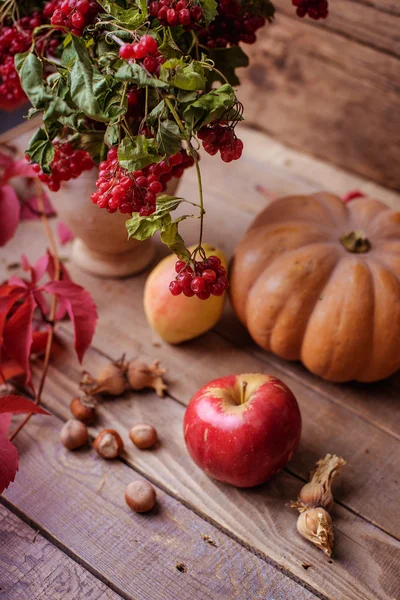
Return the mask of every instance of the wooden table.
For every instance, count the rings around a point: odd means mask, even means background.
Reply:
[[[100,317],[93,345],[86,355],[84,367],[95,374],[111,359],[117,359],[123,352],[148,362],[158,358],[168,370],[169,393],[163,400],[151,393],[128,394],[123,398],[104,401],[99,407],[99,419],[90,431],[92,435],[106,426],[118,429],[127,445],[122,460],[102,461],[91,448],[69,453],[59,442],[59,430],[69,415],[68,405],[76,392],[81,370],[72,351],[71,325],[65,323],[57,330],[64,347],[53,355],[43,403],[55,416],[35,416],[16,440],[22,460],[16,480],[0,499],[0,597],[9,600],[99,600],[123,598],[138,600],[311,600],[317,598],[336,600],[391,600],[400,598],[399,427],[400,374],[376,385],[333,385],[310,375],[301,365],[285,362],[258,349],[234,317],[229,306],[215,330],[178,348],[165,345],[151,331],[143,314],[142,295],[146,274],[124,280],[99,280],[68,264],[73,279],[90,290],[97,304]],[[286,469],[268,484],[251,490],[238,490],[209,479],[189,459],[182,436],[182,419],[186,405],[196,389],[217,376],[250,371],[263,371],[283,378],[298,398],[304,422],[301,446]],[[268,200],[255,190],[257,185],[265,186],[271,196],[324,189],[342,193],[357,187],[400,208],[400,198],[393,192],[288,149],[272,139],[244,128],[242,132],[246,150],[240,164],[226,165],[207,156],[202,156],[207,212],[205,239],[224,248],[228,256],[254,216]],[[335,551],[331,561],[296,533],[296,514],[286,506],[295,497],[317,459],[329,451],[344,456],[349,463],[335,485]],[[8,277],[23,251],[32,259],[43,253],[46,242],[39,222],[25,222],[1,255],[1,277]],[[124,488],[131,480],[145,477],[157,488],[158,506],[152,514],[136,515],[124,503]],[[126,435],[131,424],[138,421],[154,423],[162,442],[155,451],[135,450]],[[185,174],[180,193],[194,200],[196,193],[194,172]],[[186,228],[187,240],[194,242],[196,222]],[[62,247],[60,256],[67,257],[69,251]]]

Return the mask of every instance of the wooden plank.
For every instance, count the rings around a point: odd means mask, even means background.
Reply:
[[[150,514],[135,515],[125,504],[124,493],[127,483],[141,477],[121,461],[103,461],[91,448],[69,453],[59,442],[59,433],[62,423],[54,416],[32,420],[16,440],[21,456],[20,471],[15,482],[4,494],[6,500],[29,518],[33,524],[66,548],[76,561],[80,561],[95,574],[112,583],[114,589],[122,596],[134,600],[209,600],[225,598],[232,600],[313,600],[313,594],[235,542],[161,490],[157,489],[158,507]],[[207,535],[216,542],[216,547],[203,540],[202,535]]]
[[[377,2],[370,2],[360,5],[360,0],[332,0],[330,4],[330,13],[328,19],[319,21],[314,25],[321,29],[334,32],[366,45],[400,57],[400,39],[399,35],[400,21],[400,9],[398,4],[390,0],[384,0]],[[274,4],[278,10],[277,18],[279,22],[279,12],[297,20],[296,25],[300,28],[303,22],[296,16],[294,6],[286,0],[275,0]],[[311,20],[306,20],[307,24],[312,24]]]
[[[244,105],[246,122],[278,138],[285,143],[394,188],[400,188],[400,176],[397,168],[400,152],[398,132],[400,128],[399,97],[400,73],[398,58],[358,43],[330,31],[321,29],[306,20],[298,21],[280,13],[274,24],[260,31],[256,44],[245,47],[250,59],[250,66],[238,73],[243,85],[238,89],[238,96]]]
[[[6,600],[115,600],[122,598],[117,594],[37,532],[0,504],[0,597]]]
[[[304,581],[320,594],[335,600],[388,600],[391,596],[388,590],[400,584],[400,579],[391,575],[394,566],[400,558],[400,543],[391,537],[341,506],[335,508],[335,518],[337,545],[336,559],[332,564],[323,559],[319,551],[299,537],[295,531],[296,516],[284,507],[289,500],[296,497],[302,483],[288,472],[282,472],[266,485],[249,490],[240,490],[211,480],[193,464],[185,449],[182,428],[184,404],[191,396],[181,397],[179,403],[167,397],[162,400],[151,393],[139,394],[128,394],[123,398],[106,400],[98,406],[99,420],[91,430],[95,432],[106,426],[117,429],[125,441],[125,460],[152,480],[250,546]],[[325,421],[314,407],[305,412],[301,401],[305,427],[302,442],[295,461],[289,464],[292,471],[301,464],[304,474],[319,456],[328,451],[341,452],[344,443],[348,443],[348,431],[355,426],[347,420],[341,431],[337,431],[335,421],[330,421],[329,426],[335,433],[335,440],[326,439]],[[43,403],[66,419],[69,415],[68,404],[76,391],[79,378],[79,369],[69,344],[65,343],[64,350],[53,359]],[[351,503],[352,497],[358,495],[357,486],[373,475],[374,468],[359,477],[355,469],[366,446],[362,446],[356,456],[347,456],[349,464],[335,490],[336,498],[341,496]],[[157,450],[148,452],[138,451],[129,441],[128,430],[136,422],[151,422],[158,430],[161,442]],[[226,372],[236,371],[235,357],[222,344],[217,342],[212,356],[208,347],[208,361],[213,363],[218,377],[221,367]],[[170,380],[187,381],[187,387],[198,384],[190,381],[184,366],[193,360],[192,349],[187,347],[180,361],[180,371],[171,372]],[[90,350],[84,365],[95,373],[108,361],[97,352]],[[205,365],[205,350],[196,345],[195,353],[198,371]],[[383,568],[390,586],[383,589],[378,580],[378,571]],[[387,500],[385,493],[387,484],[385,479],[385,486],[381,486],[381,512]],[[375,561],[374,550],[376,544],[380,548],[379,567]],[[301,563],[311,564],[314,568],[304,571]],[[368,497],[373,505],[372,487]],[[389,446],[386,450],[389,455],[394,450]],[[367,430],[364,435],[369,439],[371,432]],[[210,358],[218,355],[218,361]]]

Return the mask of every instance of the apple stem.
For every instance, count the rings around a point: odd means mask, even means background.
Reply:
[[[246,390],[248,383],[247,381],[243,381],[242,383],[241,392],[241,396],[240,403],[241,405],[245,403],[246,401],[246,396],[245,398]]]

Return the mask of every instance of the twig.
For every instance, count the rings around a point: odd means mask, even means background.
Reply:
[[[60,280],[60,263],[57,251],[57,247],[53,233],[51,229],[45,212],[43,190],[39,180],[35,179],[35,185],[37,193],[39,210],[41,214],[41,220],[48,236],[51,253],[54,263],[54,281]],[[52,299],[49,316],[50,327],[47,339],[42,372],[38,390],[35,396],[35,404],[39,405],[44,387],[49,365],[51,349],[54,336],[55,318],[57,302],[55,294]],[[33,413],[29,413],[23,420],[11,435],[9,439],[12,441],[30,419]]]

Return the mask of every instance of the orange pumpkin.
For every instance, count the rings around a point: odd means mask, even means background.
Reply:
[[[273,202],[256,218],[235,252],[231,273],[231,299],[237,315],[246,326],[254,340],[263,348],[289,360],[301,360],[310,371],[328,380],[340,382],[352,380],[371,382],[385,378],[400,368],[400,212],[395,212],[379,201],[362,197],[344,205],[339,197],[326,193],[317,193],[309,196],[290,196]]]

